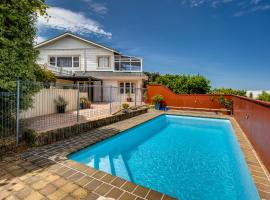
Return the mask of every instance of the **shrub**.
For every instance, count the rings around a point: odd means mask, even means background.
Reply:
[[[159,103],[164,100],[164,97],[161,95],[155,95],[152,97],[152,101],[154,105],[155,104]]]
[[[122,106],[123,109],[128,109],[129,108],[129,104],[127,103],[123,103]]]
[[[235,95],[242,96],[246,96],[246,91],[244,90],[237,90],[230,88],[217,88],[213,89],[210,93],[212,94],[216,94],[229,95]]]
[[[233,107],[233,101],[228,99],[224,98],[224,96],[219,96],[219,100],[218,98],[219,104],[224,105],[227,110],[229,110],[230,115],[231,114],[233,110],[232,111]]]
[[[162,84],[166,86],[174,92],[178,94],[205,94],[209,92],[211,87],[210,85],[210,81],[208,80],[204,77],[200,75],[174,75],[166,74],[168,75],[163,75],[158,77],[156,81],[158,82],[156,83]]]
[[[259,95],[257,98],[259,100],[263,101],[270,102],[270,94],[264,91],[260,94]]]

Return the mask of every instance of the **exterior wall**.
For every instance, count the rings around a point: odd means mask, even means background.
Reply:
[[[245,133],[249,139],[262,160],[269,171],[270,171],[270,103],[254,100],[242,97],[235,96],[233,97],[234,107],[234,117],[237,121],[242,129]]]
[[[49,89],[43,89],[34,96],[34,102],[31,108],[21,113],[21,118],[25,119],[28,118],[46,115],[56,113],[56,107],[54,101],[56,99],[60,96],[62,96],[68,103],[67,108],[66,106],[66,111],[76,110],[77,108],[77,90],[69,89],[59,89],[51,88]],[[87,93],[84,93],[80,92],[80,97],[87,97]]]
[[[48,57],[51,56],[67,56],[71,55],[76,56],[80,56],[80,67],[78,68],[74,68],[74,71],[113,71],[114,63],[114,54],[113,52],[97,46],[89,44],[78,39],[68,36],[66,36],[66,37],[49,44],[36,49],[40,52],[38,60],[38,64],[49,64]],[[110,68],[106,69],[98,69],[97,62],[97,56],[110,56],[110,61],[111,65]],[[69,69],[71,68],[67,68],[65,69]]]
[[[151,100],[153,96],[158,94],[163,96],[168,106],[175,107],[184,108],[188,109],[188,108],[205,110],[214,109],[225,109],[223,105],[219,104],[218,99],[219,95],[198,94],[176,94],[166,87],[162,85],[149,85],[147,88],[147,102],[152,104]],[[224,95],[224,97],[230,99],[231,97],[227,95]],[[212,102],[210,98],[212,96],[214,96],[214,101]]]

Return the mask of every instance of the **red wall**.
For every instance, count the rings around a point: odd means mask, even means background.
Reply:
[[[233,113],[234,117],[253,145],[253,146],[257,152],[267,168],[270,172],[270,103],[268,103],[243,97],[227,95],[229,96],[224,96],[233,100]],[[215,99],[212,103],[209,97],[213,95],[189,95],[183,94],[179,95],[174,93],[166,87],[162,85],[148,85],[148,95],[147,99],[148,103],[151,103],[151,98],[155,95],[159,94],[163,96],[168,106],[181,107],[199,108],[212,109],[219,109],[224,107],[218,103],[218,96],[220,95],[215,95]]]
[[[237,121],[249,139],[267,168],[270,172],[270,103],[254,100],[242,97],[235,96],[231,98],[233,98],[234,106],[234,117]]]
[[[147,103],[152,103],[151,100],[153,96],[158,94],[163,96],[168,106],[179,107],[201,108],[206,109],[224,109],[224,106],[218,103],[218,98],[220,95],[197,94],[176,94],[169,89],[165,86],[161,85],[148,85],[147,90],[147,95],[148,93],[147,99]],[[211,96],[214,96],[214,100],[213,103],[210,99]],[[225,95],[226,98],[231,98],[231,96],[227,96]]]

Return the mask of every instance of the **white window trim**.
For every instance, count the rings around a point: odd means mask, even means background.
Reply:
[[[121,87],[120,86],[122,82],[124,85],[123,90],[125,91],[122,93],[119,91],[121,95],[126,95],[131,94],[129,95],[135,94],[136,90],[136,83],[134,82],[125,81],[121,81],[120,83],[119,81],[119,87],[121,91]],[[130,91],[128,94],[126,91],[126,83],[129,83],[130,85]],[[132,94],[131,90],[132,92],[132,86],[131,88],[132,83],[134,85],[133,92]]]
[[[111,56],[109,55],[98,55],[97,58],[97,69],[110,69],[111,67]],[[107,57],[108,59],[108,66],[107,67],[101,66],[99,66],[99,58],[101,58],[102,57]]]
[[[70,67],[64,67],[62,68],[71,69],[80,69],[81,65],[81,59],[79,55],[49,55],[48,57],[48,61],[49,65],[51,65],[50,62],[50,58],[53,57],[55,57],[55,65],[52,65],[52,66],[60,68],[62,67],[58,67],[57,64],[57,57],[71,57],[72,59],[72,66]],[[78,67],[74,67],[74,57],[78,57],[79,59],[79,65]]]

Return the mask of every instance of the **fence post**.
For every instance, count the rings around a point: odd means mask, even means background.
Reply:
[[[137,107],[137,88],[135,86],[135,107]]]
[[[110,103],[110,114],[112,114],[112,86],[110,86],[110,99],[109,97]]]
[[[21,81],[17,80],[16,96],[16,143],[17,147],[19,143],[19,119],[20,103],[20,82]]]
[[[80,85],[78,81],[77,86],[77,122],[79,122],[79,117],[80,103]]]

